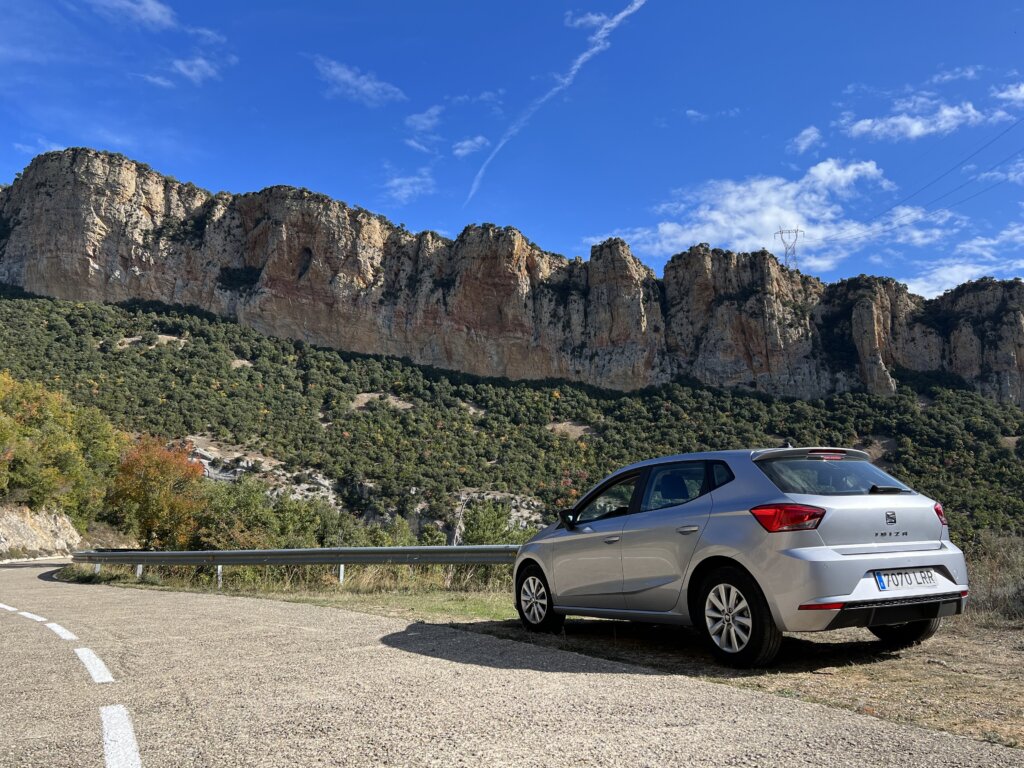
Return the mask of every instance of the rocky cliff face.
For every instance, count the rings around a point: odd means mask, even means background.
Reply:
[[[781,266],[770,253],[735,254],[699,245],[672,258],[661,281],[616,238],[594,247],[587,263],[544,252],[513,228],[469,227],[454,241],[430,232],[413,234],[371,213],[304,190],[276,186],[248,195],[213,194],[168,178],[122,156],[79,148],[38,156],[12,186],[0,190],[0,280],[33,293],[67,299],[116,302],[137,299],[196,306],[266,332],[354,352],[402,356],[421,364],[513,379],[563,378],[626,391],[687,376],[710,385],[745,387],[779,395],[814,397],[855,389],[888,394],[906,372],[951,374],[1002,400],[1024,403],[1024,283],[979,281],[927,302],[891,279],[863,277],[829,285]]]

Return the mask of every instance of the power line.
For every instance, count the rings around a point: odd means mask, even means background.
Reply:
[[[882,229],[866,231],[847,237],[836,235],[814,240],[819,243],[832,242],[845,242],[872,237],[898,228],[898,223],[916,215],[919,211],[913,210],[893,220]],[[925,203],[922,207],[926,209],[931,205],[976,182],[983,176],[1016,157],[1024,152],[1024,146],[989,167],[985,171]],[[949,210],[954,207],[977,197],[1007,181],[1006,177],[986,187],[979,191],[941,208],[930,211],[922,219],[929,218],[932,214]],[[862,230],[866,225],[861,225]]]
[[[854,226],[841,231],[835,235],[820,239],[818,242],[824,242],[836,239],[844,239],[840,236],[858,229],[862,229],[867,225],[872,223],[943,179],[972,159],[1018,126],[1024,123],[1023,116],[1008,127],[973,151],[957,163],[911,193],[905,196],[871,218],[866,222]],[[965,184],[955,189],[962,188]]]

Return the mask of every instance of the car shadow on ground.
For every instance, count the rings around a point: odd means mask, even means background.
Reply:
[[[894,656],[864,630],[850,630],[785,637],[778,658],[770,668],[759,670],[736,670],[718,664],[704,646],[695,630],[683,627],[610,620],[569,620],[560,634],[550,635],[526,632],[517,621],[452,622],[444,624],[417,623],[381,639],[384,644],[405,651],[456,662],[506,669],[515,668],[557,672],[621,672],[616,667],[592,664],[592,658],[634,665],[636,671],[646,674],[677,674],[713,678],[738,678],[790,672],[813,672],[841,666],[876,664]],[[495,646],[466,639],[454,641],[448,629],[456,629],[468,634],[483,634],[534,646],[538,650],[547,649],[573,652],[568,654],[507,652],[495,653]]]

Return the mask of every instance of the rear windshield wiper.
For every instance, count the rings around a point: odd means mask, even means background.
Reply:
[[[897,494],[902,493],[908,490],[897,486],[873,484],[869,490],[869,494]]]

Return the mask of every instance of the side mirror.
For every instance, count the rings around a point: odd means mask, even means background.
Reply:
[[[571,530],[575,527],[576,523],[575,520],[574,509],[570,508],[568,509],[562,509],[558,510],[558,515],[562,523],[566,529]]]

